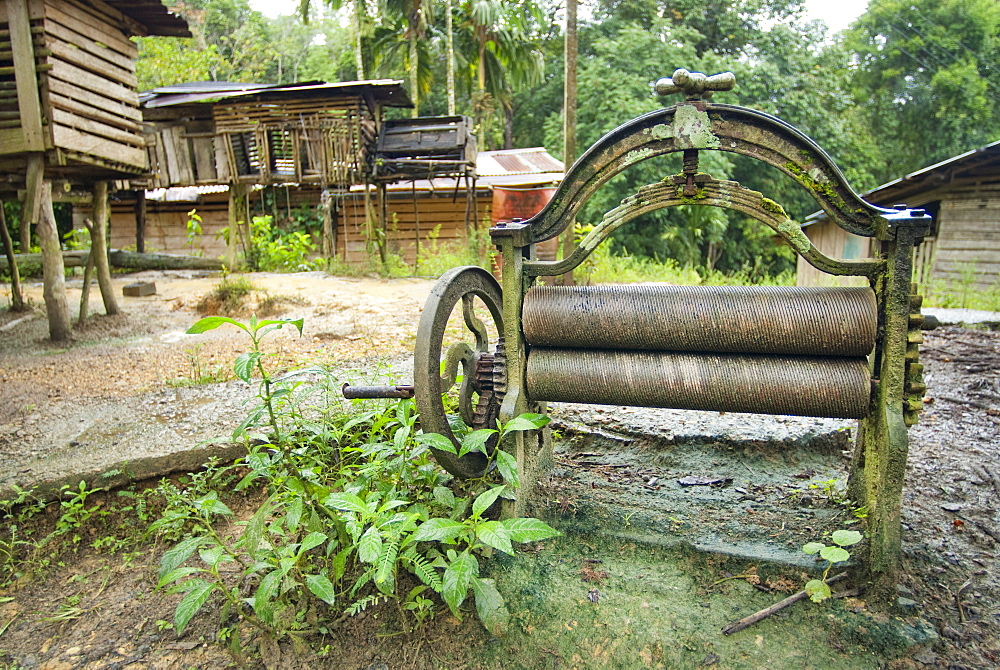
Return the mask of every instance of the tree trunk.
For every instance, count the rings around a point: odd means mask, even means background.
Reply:
[[[565,69],[564,96],[564,150],[563,154],[564,170],[568,171],[576,157],[576,118],[577,94],[577,0],[567,0],[566,11],[566,28],[564,48]],[[575,221],[570,221],[561,238],[563,258],[567,257],[573,252],[575,245]],[[572,270],[563,275],[560,283],[567,285],[575,284]]]
[[[87,258],[87,262],[85,267],[82,286],[78,319],[77,323],[80,327],[84,324],[89,316],[89,302],[90,286],[93,276],[95,253],[90,253]],[[92,224],[87,227],[92,231]]]
[[[8,230],[3,209],[3,204],[0,200],[0,232],[4,247],[4,252],[7,258],[11,276],[11,311],[24,311],[25,307],[21,290],[19,272],[15,262],[15,258],[12,239]]]
[[[447,64],[448,115],[453,116],[456,114],[455,72],[455,58],[452,7],[452,0],[447,0],[446,9],[446,26]]]
[[[363,0],[355,0],[353,7],[352,18],[352,25],[354,37],[354,50],[357,81],[365,80],[361,35],[362,14],[364,10]]]
[[[222,270],[225,264],[219,259],[170,254],[140,253],[117,250],[112,250],[108,253],[110,267],[140,270],[189,269],[200,270]],[[84,267],[89,263],[90,252],[85,250],[62,251],[63,267]],[[14,258],[19,267],[29,263],[37,265],[43,262],[42,254],[15,254]],[[8,259],[4,256],[0,256],[0,272],[6,271],[10,267]]]
[[[36,231],[42,251],[43,281],[43,293],[49,324],[50,338],[56,342],[63,342],[70,338],[72,328],[66,296],[64,268],[60,242],[53,209],[51,193],[51,183],[43,180],[41,156],[39,156],[37,187],[28,189],[28,195],[35,198],[38,207],[25,207],[38,212]]]
[[[107,182],[95,182],[92,196],[94,220],[91,229],[91,249],[98,282],[101,292],[106,315],[114,315],[120,312],[114,292],[114,286],[111,279],[106,236],[109,215]]]
[[[411,115],[416,119],[419,115],[420,96],[419,92],[418,63],[419,56],[416,32],[416,26],[411,27],[411,33],[408,39],[409,43],[410,94],[414,105]]]

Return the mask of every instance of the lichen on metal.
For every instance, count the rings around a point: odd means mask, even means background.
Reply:
[[[712,133],[712,123],[707,112],[700,110],[693,104],[682,104],[677,106],[674,118],[673,134],[675,141],[675,149],[717,149],[720,145],[720,139]]]

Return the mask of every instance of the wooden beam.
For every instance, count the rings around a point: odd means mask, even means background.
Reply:
[[[44,151],[46,145],[42,125],[42,110],[38,87],[35,58],[27,0],[7,0],[7,9],[14,64],[14,71],[18,95],[18,103],[20,112],[24,146],[27,151]]]

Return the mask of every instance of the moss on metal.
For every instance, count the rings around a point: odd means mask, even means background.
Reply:
[[[677,107],[674,117],[673,131],[677,149],[719,149],[721,140],[712,132],[712,123],[707,112],[701,111],[695,105],[683,104]]]

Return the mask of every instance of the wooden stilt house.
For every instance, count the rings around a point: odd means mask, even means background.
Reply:
[[[29,247],[31,226],[37,227],[46,285],[45,296],[52,339],[65,340],[71,329],[65,295],[60,243],[52,211],[52,185],[93,187],[95,195],[93,249],[107,313],[118,311],[111,293],[105,243],[106,182],[140,175],[146,171],[145,143],[142,136],[135,66],[137,50],[130,37],[136,35],[191,36],[186,23],[155,0],[4,0],[0,5],[0,100],[0,189],[8,198],[24,192],[21,227],[21,249]]]

